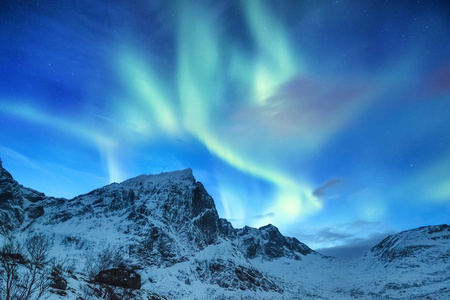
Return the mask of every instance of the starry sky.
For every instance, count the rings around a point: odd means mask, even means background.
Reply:
[[[20,183],[51,195],[70,198],[110,183],[136,176],[190,168],[214,198],[220,216],[229,219],[235,227],[275,224],[283,234],[296,237],[313,248],[337,255],[355,256],[390,233],[426,225],[448,223],[450,214],[450,8],[446,1],[255,1],[90,1],[86,0],[36,1],[2,1],[0,8],[0,153],[4,165]]]

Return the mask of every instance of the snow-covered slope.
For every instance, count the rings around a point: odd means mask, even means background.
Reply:
[[[196,181],[190,169],[156,175],[142,175],[123,182],[109,185],[69,200],[51,197],[20,185],[12,177],[0,164],[0,222],[20,240],[33,233],[43,233],[53,238],[52,256],[67,257],[74,263],[75,271],[68,279],[68,287],[65,293],[51,293],[51,299],[76,299],[93,286],[88,279],[89,268],[95,258],[107,250],[113,251],[122,264],[135,271],[141,276],[142,285],[141,290],[133,292],[132,299],[347,299],[355,298],[374,299],[408,299],[430,295],[431,299],[445,299],[449,278],[449,227],[445,225],[421,228],[391,236],[368,252],[364,259],[355,264],[344,263],[329,257],[324,257],[296,239],[283,236],[274,225],[268,225],[258,229],[249,227],[235,229],[227,220],[219,218],[214,202],[201,183]]]
[[[370,250],[360,263],[363,268],[362,274],[371,274],[375,283],[375,277],[379,285],[373,290],[383,295],[398,299],[450,299],[450,226],[445,225],[427,226],[402,232],[388,237]]]
[[[370,250],[365,257],[371,257],[375,259],[386,266],[401,268],[416,268],[418,267],[447,264],[450,260],[450,254],[449,250],[450,244],[450,226],[446,225],[440,225],[436,226],[427,226],[402,232],[388,237]]]

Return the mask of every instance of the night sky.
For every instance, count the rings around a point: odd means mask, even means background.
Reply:
[[[20,183],[51,195],[69,198],[113,182],[118,182],[134,176],[190,168],[214,198],[220,216],[229,219],[235,227],[275,224],[283,234],[296,237],[316,249],[333,247],[335,251],[366,249],[390,233],[426,225],[449,223],[450,209],[450,9],[446,1],[107,1],[21,1],[3,1],[0,5],[0,153],[4,165]]]

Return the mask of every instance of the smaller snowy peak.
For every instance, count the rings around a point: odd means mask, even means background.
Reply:
[[[366,255],[366,257],[375,257],[386,263],[415,258],[419,261],[425,262],[429,258],[435,260],[441,260],[446,263],[450,260],[450,226],[443,224],[441,225],[427,226],[401,232],[397,234],[389,236],[370,250]]]
[[[315,252],[295,238],[285,237],[279,232],[278,228],[270,224],[257,229],[247,226],[241,229],[236,229],[236,238],[240,248],[245,254],[249,258],[262,257],[260,258],[271,259],[283,257],[288,257],[297,260],[301,260],[301,257]]]

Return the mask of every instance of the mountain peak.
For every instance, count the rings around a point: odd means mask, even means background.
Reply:
[[[146,174],[140,175],[130,179],[124,181],[120,184],[126,184],[124,185],[140,182],[158,182],[167,181],[178,182],[182,181],[191,182],[195,183],[195,179],[193,175],[193,172],[191,168],[180,170],[167,172],[163,172],[158,174]]]
[[[279,232],[278,228],[272,224],[267,224],[267,225],[260,227],[259,230],[270,231],[274,231]]]
[[[165,172],[158,173],[160,174],[148,175],[149,176],[162,176],[181,177],[193,177],[193,172],[191,168],[187,168],[185,169],[178,170]]]
[[[386,263],[390,263],[412,259],[419,257],[426,257],[429,253],[431,257],[436,257],[430,253],[438,253],[443,252],[443,256],[450,245],[450,226],[444,224],[439,225],[426,226],[401,232],[387,237],[382,241],[371,249],[366,255],[377,257],[382,261]]]

